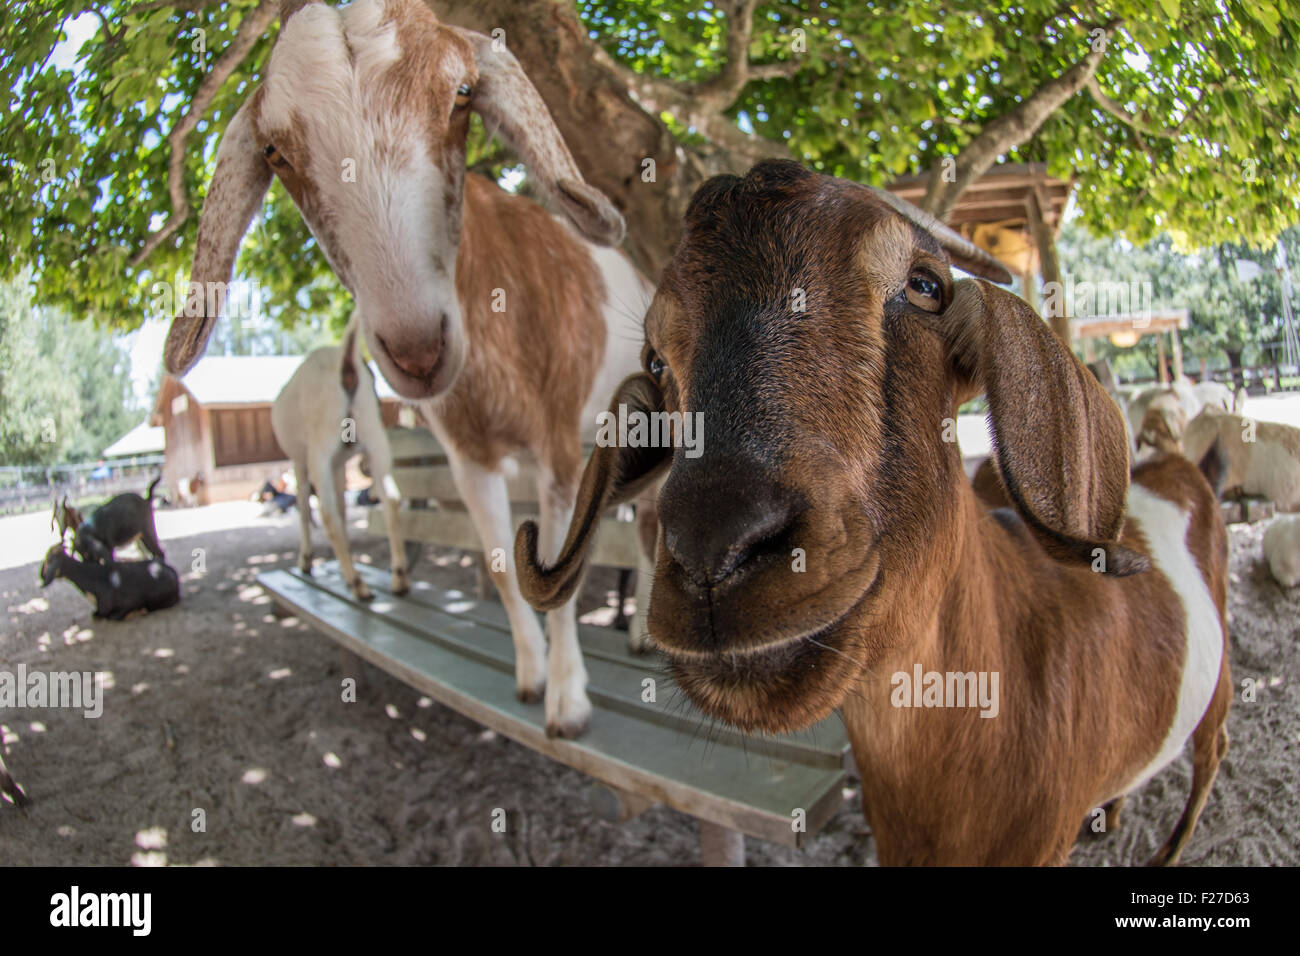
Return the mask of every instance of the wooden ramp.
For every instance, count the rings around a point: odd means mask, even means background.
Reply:
[[[523,704],[515,698],[513,651],[506,614],[499,604],[417,582],[409,595],[393,597],[386,570],[357,565],[376,597],[370,603],[356,602],[331,561],[308,578],[296,569],[265,572],[257,580],[280,605],[374,665],[474,721],[606,784],[619,799],[640,809],[658,802],[700,819],[707,852],[709,842],[730,844],[732,860],[740,833],[800,848],[840,807],[849,744],[837,715],[799,734],[779,737],[746,736],[721,728],[695,710],[676,689],[655,655],[631,656],[621,633],[579,625],[594,710],[588,732],[576,741],[547,738],[542,704]]]

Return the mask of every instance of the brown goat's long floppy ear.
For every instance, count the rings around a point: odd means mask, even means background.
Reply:
[[[173,375],[180,375],[189,370],[202,355],[220,314],[208,314],[209,290],[222,289],[229,283],[240,244],[270,185],[272,174],[257,142],[252,120],[253,107],[251,98],[232,117],[223,135],[217,154],[216,169],[201,212],[189,290],[202,299],[202,307],[190,308],[188,295],[184,296],[187,304],[179,308],[168,334],[164,351],[166,370]],[[224,294],[216,291],[214,297],[224,301]]]
[[[473,46],[479,77],[471,99],[471,106],[483,119],[489,135],[495,130],[519,156],[557,208],[591,241],[604,245],[615,245],[622,241],[625,230],[624,218],[600,192],[586,183],[541,97],[512,53],[502,45],[497,50],[492,39],[480,33],[455,28]]]
[[[551,610],[564,604],[575,591],[582,578],[588,554],[593,543],[604,511],[611,506],[634,498],[649,486],[670,463],[672,449],[667,447],[631,447],[598,446],[587,463],[578,492],[575,510],[563,547],[555,564],[548,567],[540,560],[538,552],[538,527],[535,521],[527,521],[520,527],[515,544],[515,557],[521,591],[526,600],[538,610]],[[620,385],[611,402],[610,412],[618,417],[620,405],[626,406],[628,414],[640,412],[648,415],[663,410],[662,393],[652,377],[643,373],[629,377]]]
[[[957,282],[954,300],[944,314],[958,375],[970,384],[982,386],[987,397],[998,464],[1007,493],[1044,548],[1057,559],[1093,563],[1102,549],[1105,573],[1121,576],[1147,570],[1147,558],[1115,543],[1124,523],[1129,467],[1127,434],[1119,409],[1088,371],[1025,301],[981,279]]]

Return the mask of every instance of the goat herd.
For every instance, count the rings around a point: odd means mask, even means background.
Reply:
[[[1113,826],[1124,798],[1192,747],[1194,775],[1187,808],[1155,860],[1173,864],[1188,842],[1228,745],[1227,536],[1216,491],[1235,488],[1300,508],[1300,447],[1295,429],[1261,424],[1249,439],[1229,397],[1192,395],[1181,385],[1130,405],[1131,425],[1112,397],[1023,301],[993,284],[1011,281],[1005,267],[963,237],[893,196],[779,160],[705,182],[689,205],[679,246],[654,290],[613,246],[623,237],[622,216],[584,180],[536,91],[511,54],[480,34],[443,24],[418,0],[360,0],[342,8],[290,1],[262,80],[227,125],[199,226],[193,280],[228,282],[239,243],[273,178],[280,177],[357,306],[343,346],[313,354],[276,404],[274,426],[303,490],[315,485],[326,530],[351,588],[367,595],[347,553],[342,512],[340,421],[353,421],[389,518],[394,592],[409,587],[377,401],[361,342],[395,391],[416,404],[443,447],[484,549],[514,557],[491,573],[512,626],[519,697],[543,703],[548,734],[578,737],[591,717],[573,604],[601,514],[614,503],[652,500],[658,523],[647,627],[679,687],[707,715],[750,732],[798,731],[840,710],[861,776],[863,805],[883,863],[1065,863],[1083,820],[1102,807]],[[101,599],[99,614],[176,603],[176,573],[163,563],[145,499],[125,495],[75,530],[80,563],[55,546],[41,576],[66,576]],[[702,456],[632,441],[597,447],[583,467],[582,434],[603,408],[632,417],[698,415],[708,429]],[[471,110],[509,141],[560,218],[465,171],[464,145]],[[962,403],[986,393],[996,453],[973,488],[948,430]],[[992,715],[947,698],[943,682],[903,695],[893,677],[998,674],[1002,700]],[[514,533],[503,461],[518,454],[537,461],[539,518]],[[177,316],[165,349],[168,371],[182,375],[201,356],[219,314]],[[102,561],[127,531],[140,531],[156,559],[136,566]],[[341,183],[336,170],[349,157],[365,175]],[[305,507],[301,568],[312,567]]]

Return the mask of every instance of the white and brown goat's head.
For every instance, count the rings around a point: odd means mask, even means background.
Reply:
[[[893,197],[783,161],[760,163],[746,177],[716,177],[700,188],[687,213],[684,235],[645,318],[645,372],[624,382],[612,407],[703,414],[703,454],[663,448],[598,448],[584,474],[575,518],[558,564],[546,568],[537,561],[535,526],[525,525],[515,546],[521,586],[534,606],[551,607],[576,588],[601,509],[638,492],[668,469],[658,502],[661,531],[648,627],[679,685],[705,712],[747,729],[779,732],[807,726],[837,707],[875,656],[901,638],[908,617],[931,615],[953,572],[964,497],[971,495],[951,429],[960,403],[986,390],[1003,480],[1027,530],[1057,560],[1091,560],[1102,547],[1112,574],[1138,570],[1143,559],[1114,543],[1123,519],[1128,466],[1125,430],[1115,405],[1026,303],[986,281],[954,281],[949,264],[1005,282],[1006,269],[958,235]]]
[[[275,176],[282,180],[337,275],[354,296],[366,342],[390,385],[407,399],[431,398],[448,390],[463,364],[466,345],[455,281],[464,194],[465,148],[470,112],[475,111],[516,150],[548,197],[588,238],[608,245],[621,240],[622,216],[583,180],[545,105],[511,53],[485,35],[442,24],[421,0],[359,0],[339,9],[322,3],[283,2],[280,33],[261,84],[231,119],[219,147],[216,170],[202,213],[194,262],[194,281],[228,283],[241,239]],[[219,315],[176,316],[165,350],[168,371],[184,373],[201,355]]]

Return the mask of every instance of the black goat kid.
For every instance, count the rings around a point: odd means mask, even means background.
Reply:
[[[104,564],[112,561],[115,549],[129,543],[138,536],[147,550],[159,560],[163,559],[164,553],[158,541],[152,506],[154,490],[161,476],[149,485],[147,499],[131,492],[118,495],[96,510],[80,524],[74,536],[74,550],[84,561]]]
[[[95,603],[94,617],[121,620],[136,610],[154,611],[170,607],[178,603],[180,596],[179,578],[175,570],[160,560],[120,562],[105,564],[79,561],[64,551],[62,545],[54,545],[47,554],[40,571],[41,586],[45,587],[58,577],[66,578]]]

